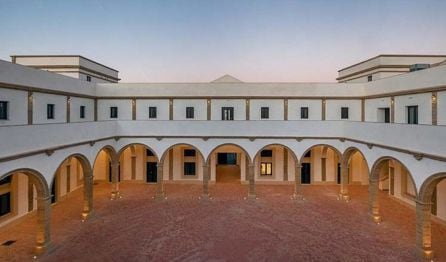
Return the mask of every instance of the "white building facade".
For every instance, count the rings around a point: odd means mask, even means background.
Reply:
[[[432,257],[430,218],[446,221],[446,149],[446,66],[435,57],[427,59],[431,63],[428,69],[406,72],[372,81],[346,81],[341,83],[246,83],[227,75],[210,83],[104,83],[74,78],[0,60],[0,131],[1,139],[0,164],[0,190],[1,202],[0,227],[35,211],[41,226],[37,238],[36,252],[43,252],[50,241],[47,215],[53,203],[59,201],[78,188],[84,189],[84,220],[92,210],[92,181],[112,183],[112,197],[119,196],[119,183],[130,181],[157,184],[156,198],[163,199],[168,192],[164,192],[163,183],[198,183],[203,185],[203,198],[208,196],[210,183],[224,183],[230,181],[247,185],[247,197],[256,199],[255,184],[294,184],[294,198],[301,199],[301,188],[307,184],[339,184],[341,199],[349,200],[348,186],[363,185],[369,187],[371,216],[375,222],[381,221],[377,191],[384,190],[391,196],[417,209],[417,244],[420,256]],[[418,60],[414,57],[410,62],[415,64]]]

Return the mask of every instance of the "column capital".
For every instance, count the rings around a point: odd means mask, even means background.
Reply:
[[[296,166],[296,168],[301,168],[302,166],[302,164],[301,163],[297,163]]]
[[[40,200],[44,201],[51,200],[52,196],[53,195],[49,195],[47,196],[38,196],[35,198],[38,202]]]
[[[211,166],[207,164],[203,164],[202,167],[205,168],[209,168]]]

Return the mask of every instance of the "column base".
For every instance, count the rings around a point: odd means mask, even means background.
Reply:
[[[255,200],[257,199],[257,197],[255,193],[248,193],[248,196],[244,199]]]
[[[82,222],[86,221],[92,218],[93,212],[94,211],[85,211],[81,213],[81,218]]]
[[[295,193],[291,198],[293,200],[297,201],[301,202],[299,201],[303,201],[306,199],[302,196],[304,195],[298,194]]]
[[[433,258],[433,250],[430,248],[426,248],[426,247],[424,248],[417,248],[417,254],[419,258],[420,262],[421,261],[425,260],[423,261],[432,260]]]
[[[33,252],[35,256],[39,256],[42,255],[52,249],[52,245],[51,242],[47,242],[49,243],[37,243],[35,247],[34,248]]]
[[[377,224],[380,224],[382,221],[382,219],[380,215],[378,214],[372,214],[370,215],[371,217],[373,222]]]
[[[344,193],[340,193],[338,197],[338,200],[343,200],[347,202],[351,201],[350,200],[350,196],[349,195]]]
[[[122,196],[119,191],[115,191],[111,193],[111,200],[114,200],[122,198]]]
[[[208,200],[212,199],[209,194],[207,194],[203,193],[199,198],[201,200]]]

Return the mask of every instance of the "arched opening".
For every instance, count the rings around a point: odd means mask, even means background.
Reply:
[[[347,169],[347,184],[360,185],[368,185],[369,181],[369,169],[368,164],[362,152],[358,149],[354,147],[350,147],[345,150],[343,156],[343,160]]]
[[[51,242],[50,235],[50,194],[46,180],[39,172],[29,169],[19,169],[0,176],[0,206],[1,204],[0,226],[3,226],[18,218],[23,216],[32,211],[36,211],[37,226],[36,227],[36,243],[34,249],[34,253],[38,255],[46,251]],[[28,231],[26,235],[30,235]]]
[[[415,201],[417,197],[417,192],[413,178],[409,171],[402,162],[392,157],[386,157],[382,157],[375,161],[370,173],[369,186],[369,211],[374,221],[378,223],[381,222],[381,218],[379,201],[379,195],[386,195],[386,194],[411,205],[415,205]]]
[[[202,168],[205,163],[204,158],[200,150],[193,145],[184,143],[183,143],[173,145],[166,149],[161,158],[159,163],[163,165],[163,175],[162,173],[163,180],[178,181],[198,181],[202,180],[203,176],[203,172]]]
[[[95,182],[112,182],[113,177],[112,176],[112,162],[117,161],[119,167],[119,162],[116,156],[116,152],[113,147],[109,146],[104,146],[98,153],[95,160],[93,167],[93,177]],[[118,168],[118,181],[120,180],[120,176],[119,172],[120,168]]]
[[[265,146],[257,152],[254,158],[255,174],[255,179],[259,181],[295,181],[295,167],[299,162],[297,157],[292,150],[291,151],[288,147],[281,144],[272,144]]]
[[[60,164],[53,177],[51,185],[51,203],[54,204],[65,199],[73,192],[83,187],[84,194],[83,194],[82,217],[83,220],[87,219],[92,210],[93,202],[93,179],[91,166],[88,160],[85,156],[79,154],[75,154],[68,157]]]
[[[341,164],[342,154],[335,148],[333,146],[320,144],[321,145],[315,145],[306,150],[301,157],[300,161],[301,165],[301,184],[341,184]]]
[[[249,155],[244,148],[238,145],[230,143],[225,143],[227,144],[222,144],[214,148],[210,153],[206,162],[210,168],[210,181],[216,183],[234,183],[238,184],[246,182],[248,179],[248,169],[251,162]]]
[[[417,252],[420,257],[430,259],[434,258],[434,250],[436,254],[435,256],[442,259],[446,258],[446,251],[439,248],[435,248],[437,243],[443,241],[444,246],[444,238],[441,236],[445,234],[443,229],[443,234],[436,234],[438,229],[436,224],[431,225],[431,216],[433,216],[443,224],[446,222],[446,172],[431,175],[422,185],[419,192],[419,196],[416,205],[417,218],[416,229],[416,236]]]
[[[157,183],[157,173],[158,157],[154,150],[143,144],[135,143],[127,145],[121,149],[118,153],[118,157],[120,165],[120,172],[122,181],[143,181],[149,183]]]

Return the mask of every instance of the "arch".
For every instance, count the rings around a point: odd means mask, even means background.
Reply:
[[[98,150],[94,159],[92,166],[94,167],[94,163],[95,164],[100,153],[100,152],[105,151],[107,152],[112,160],[116,160],[118,159],[117,156],[118,156],[116,151],[113,146],[109,145],[105,145],[107,146],[104,146]]]
[[[418,198],[420,200],[424,203],[430,203],[432,198],[433,193],[437,185],[441,180],[446,179],[446,172],[442,172],[430,176],[429,178],[424,181],[419,191]]]
[[[39,192],[41,193],[41,197],[49,197],[50,195],[48,184],[45,179],[43,175],[39,172],[33,169],[25,168],[19,168],[21,169],[16,169],[12,171],[6,173],[0,176],[0,180],[1,180],[9,176],[11,176],[17,173],[22,173],[27,175],[33,181],[39,196]]]
[[[367,168],[367,170],[369,173],[370,175],[370,169],[369,164],[363,152],[356,147],[352,146],[351,146],[347,148],[342,155],[342,159],[346,162],[344,163],[348,163],[348,161],[354,153],[359,152],[363,158],[366,164]]]
[[[51,178],[51,181],[54,181],[55,175],[56,177],[57,172],[63,163],[69,159],[74,158],[76,158],[80,163],[82,167],[83,173],[92,172],[93,168],[87,157],[82,154],[78,153],[74,153],[64,158],[58,166]]]
[[[205,160],[204,156],[200,150],[199,151],[198,147],[191,144],[187,143],[180,142],[172,145],[167,148],[166,148],[161,157],[159,160],[159,163],[164,163],[164,161],[167,156],[169,151],[175,147],[178,146],[189,146],[193,148],[197,151],[203,160]]]
[[[312,146],[305,150],[301,157],[299,161],[299,163],[302,163],[306,154],[311,150],[316,147],[320,146],[327,147],[333,150],[338,156],[339,160],[343,159],[342,158],[342,154],[338,149],[331,145],[325,144],[314,144],[316,145],[312,145]]]
[[[249,163],[253,163],[253,161],[250,156],[246,149],[239,145],[234,143],[223,143],[214,147],[210,152],[205,160],[206,160],[205,162],[208,166],[210,163],[211,157],[215,151],[219,148],[223,146],[233,146],[237,147],[242,150],[245,154],[245,157],[247,157],[249,162]]]
[[[379,172],[381,169],[384,162],[387,161],[391,160],[395,161],[399,164],[404,167],[409,175],[409,177],[415,188],[415,197],[418,197],[418,191],[415,184],[413,176],[410,171],[406,166],[406,165],[396,158],[391,156],[384,156],[379,158],[374,162],[374,163],[371,169],[370,176],[370,180],[377,181],[379,178]]]
[[[273,146],[281,146],[286,149],[290,152],[293,154],[291,154],[296,163],[300,163],[299,159],[293,150],[292,150],[287,146],[283,144],[277,143],[271,143],[264,146],[260,149],[258,150],[254,156],[254,160],[262,151],[268,147]]]
[[[117,159],[120,159],[121,156],[126,149],[130,147],[131,149],[133,145],[134,146],[141,146],[145,147],[145,148],[150,150],[154,155],[156,158],[158,162],[160,159],[155,150],[154,150],[150,147],[143,143],[131,143],[122,147],[116,154]]]

